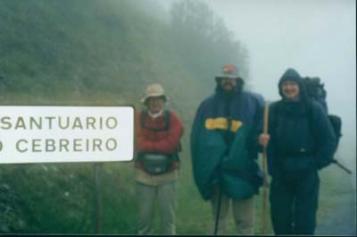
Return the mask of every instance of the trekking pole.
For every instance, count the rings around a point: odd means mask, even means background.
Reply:
[[[346,172],[346,173],[351,174],[352,174],[352,171],[340,163],[338,160],[334,159],[333,158],[332,163],[334,163],[335,164]]]
[[[217,235],[218,230],[219,220],[221,205],[222,192],[220,187],[218,187],[218,198],[217,207],[215,221],[214,235]]]
[[[263,191],[262,210],[262,234],[265,234],[266,232],[267,220],[266,215],[267,217],[267,208],[268,190],[268,186],[267,167],[267,149],[265,145],[263,148],[262,166],[264,182],[263,187]],[[269,104],[267,101],[264,108],[264,117],[263,132],[264,134],[268,134],[268,129],[269,109]]]
[[[221,205],[222,193],[223,193],[221,189],[222,169],[221,171],[222,166],[221,168],[222,163],[222,159],[221,158],[219,165],[219,175],[218,192],[218,199],[215,221],[214,235],[217,235],[218,229]],[[228,126],[227,132],[228,131],[231,129],[231,119],[229,119]]]

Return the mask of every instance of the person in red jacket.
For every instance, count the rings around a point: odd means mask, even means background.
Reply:
[[[180,139],[183,133],[183,126],[180,120],[174,112],[165,109],[165,103],[167,99],[164,90],[160,84],[151,84],[146,88],[145,95],[142,101],[146,108],[136,114],[136,156],[135,163],[137,192],[139,208],[139,213],[138,234],[150,234],[155,204],[157,199],[161,221],[161,230],[162,234],[171,235],[176,234],[175,221],[175,184],[178,177],[179,158],[178,153],[180,149]]]

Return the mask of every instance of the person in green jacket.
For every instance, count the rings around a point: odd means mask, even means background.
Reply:
[[[191,133],[191,151],[194,180],[203,199],[211,201],[214,219],[214,226],[219,234],[224,234],[230,202],[232,202],[234,219],[237,229],[237,234],[254,234],[254,195],[258,193],[259,188],[262,184],[262,174],[256,162],[259,150],[258,137],[262,123],[263,99],[260,95],[243,90],[244,81],[238,74],[236,65],[228,64],[223,67],[223,75],[215,77],[217,84],[215,93],[201,103],[197,111]]]

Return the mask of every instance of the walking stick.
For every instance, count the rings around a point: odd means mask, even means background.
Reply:
[[[222,192],[220,186],[218,189],[218,200],[216,213],[215,222],[214,235],[217,235],[218,229],[219,220],[221,205]]]
[[[215,222],[214,235],[217,235],[219,222],[220,213],[221,205],[222,193],[223,193],[221,189],[221,179],[222,177],[221,168],[220,166],[222,161],[220,161],[219,166],[219,182],[220,180],[218,187],[218,200],[216,214],[215,218]],[[228,125],[228,132],[231,128],[231,120],[229,120]]]
[[[336,165],[347,173],[350,174],[352,174],[352,171],[340,163],[338,160],[334,159],[333,158],[332,163],[336,164]]]
[[[266,232],[267,220],[266,215],[267,217],[267,209],[268,189],[268,185],[267,166],[267,149],[265,145],[263,148],[262,166],[264,181],[263,187],[263,191],[262,210],[262,234],[265,234]],[[267,101],[264,108],[264,119],[263,132],[264,134],[268,134],[268,129],[269,109],[269,105]]]

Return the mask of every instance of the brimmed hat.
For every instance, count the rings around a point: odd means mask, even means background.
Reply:
[[[223,74],[220,75],[215,77],[216,81],[220,80],[224,78],[237,79],[241,79],[241,80],[243,79],[239,76],[237,68],[234,64],[227,64],[223,66]]]
[[[167,98],[164,91],[163,87],[160,84],[156,83],[154,84],[152,84],[148,85],[145,91],[145,95],[144,96],[141,100],[142,103],[145,103],[148,98],[153,97],[162,97],[166,100]]]

